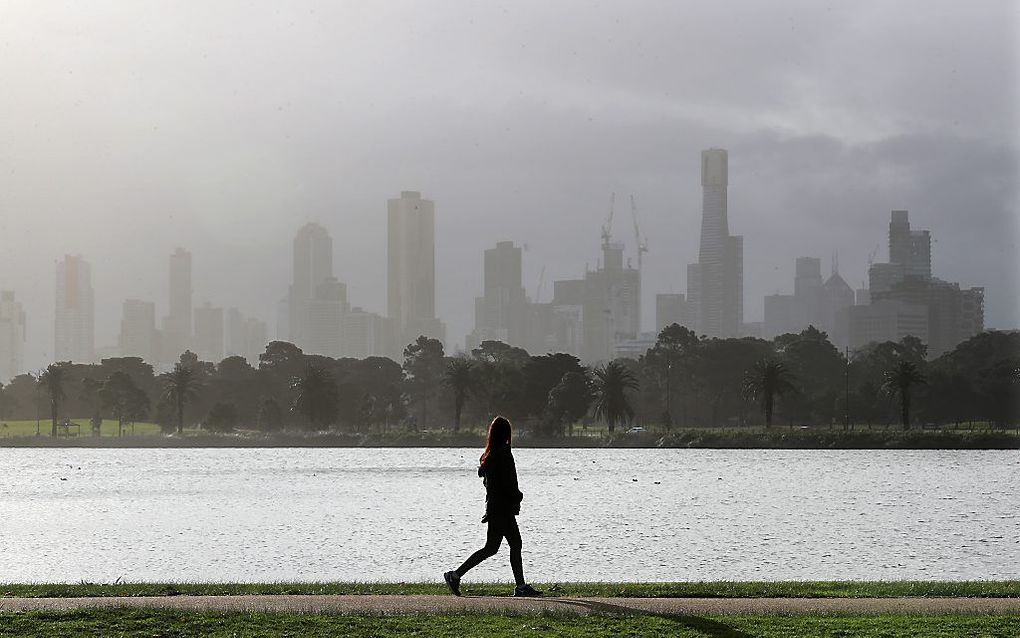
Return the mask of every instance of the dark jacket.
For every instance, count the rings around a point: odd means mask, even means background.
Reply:
[[[491,451],[484,467],[479,467],[478,474],[483,480],[486,490],[486,513],[490,518],[494,516],[519,515],[523,493],[519,490],[515,463],[513,456],[509,448]]]

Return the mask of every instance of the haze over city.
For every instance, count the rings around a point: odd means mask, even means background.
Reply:
[[[553,280],[579,278],[597,263],[611,193],[618,193],[614,236],[636,262],[628,196],[634,195],[642,234],[649,237],[642,282],[642,331],[654,331],[655,293],[687,292],[686,264],[697,262],[702,210],[700,152],[714,146],[729,150],[729,232],[743,236],[744,321],[761,321],[763,295],[792,292],[795,256],[820,257],[827,277],[830,257],[838,252],[840,273],[854,289],[867,279],[867,260],[885,261],[890,210],[909,209],[912,226],[932,230],[933,272],[946,280],[985,288],[985,327],[1011,329],[1020,325],[1017,291],[1017,8],[1011,2],[984,3],[980,12],[959,3],[783,4],[730,3],[700,9],[696,21],[685,20],[686,7],[674,3],[592,6],[586,3],[519,4],[498,8],[456,3],[426,8],[414,3],[375,6],[219,4],[182,10],[169,3],[94,3],[83,5],[6,4],[0,27],[0,228],[0,288],[15,291],[28,319],[25,367],[34,370],[53,361],[54,263],[66,254],[81,254],[92,266],[98,348],[116,343],[124,298],[155,300],[157,317],[167,314],[167,256],[180,245],[193,253],[194,305],[234,306],[269,323],[269,336],[276,335],[277,306],[291,281],[292,239],[301,225],[317,221],[333,236],[333,267],[352,305],[386,314],[386,200],[412,189],[436,203],[436,314],[447,324],[448,352],[456,350],[474,326],[474,298],[482,293],[482,251],[505,239],[523,247],[524,289],[534,298],[544,268],[544,302],[551,297]]]

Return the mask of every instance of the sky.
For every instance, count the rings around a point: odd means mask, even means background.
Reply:
[[[932,230],[934,275],[986,290],[986,327],[1020,327],[1018,47],[1020,4],[1009,0],[957,1],[594,2],[590,1],[290,2],[216,0],[210,3],[0,0],[0,288],[14,290],[28,316],[27,366],[42,367],[52,354],[55,262],[68,252],[92,263],[98,347],[115,345],[124,298],[155,300],[160,318],[167,310],[168,255],[179,245],[193,251],[196,306],[207,301],[265,319],[275,335],[276,307],[291,278],[291,238],[302,224],[316,220],[333,235],[335,269],[353,305],[386,313],[386,200],[413,189],[436,202],[437,309],[448,326],[448,351],[456,350],[473,326],[473,297],[481,294],[482,251],[505,239],[523,245],[527,294],[549,301],[553,280],[578,277],[595,265],[612,192],[618,202],[613,234],[635,255],[629,197],[634,195],[642,235],[649,236],[643,283],[643,329],[654,330],[654,294],[685,291],[685,264],[696,261],[701,217],[700,150],[713,146],[730,150],[729,224],[744,240],[745,321],[762,320],[762,295],[792,291],[795,257],[820,256],[825,276],[836,253],[841,275],[855,288],[866,280],[868,258],[885,261],[890,210],[909,209],[913,227]]]

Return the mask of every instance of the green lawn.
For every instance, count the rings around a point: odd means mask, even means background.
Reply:
[[[481,614],[397,616],[187,612],[162,610],[115,609],[60,612],[0,613],[0,636],[108,636],[160,638],[195,636],[233,637],[238,636],[371,636],[379,638],[402,636],[434,636],[454,638],[489,637],[540,637],[663,636],[729,638],[755,637],[774,638],[851,636],[897,638],[966,636],[1006,638],[1020,635],[1020,616],[954,615],[913,616],[903,615],[873,616],[637,616],[599,615],[584,617],[548,614],[538,615],[501,615]]]
[[[37,422],[33,420],[5,420],[0,423],[0,438],[31,436],[35,436],[37,429]],[[124,423],[124,435],[143,435],[156,435],[160,433],[159,425],[152,423]],[[101,436],[108,437],[114,437],[118,435],[118,421],[106,419],[102,422],[101,431]],[[92,437],[90,418],[81,418],[69,420],[79,425],[79,437]],[[51,421],[43,418],[39,423],[39,430],[42,436],[49,437],[51,432]],[[72,432],[76,431],[72,428]]]
[[[640,597],[824,597],[828,598],[952,596],[965,597],[1020,597],[1020,581],[975,581],[957,582],[935,581],[833,581],[829,582],[686,582],[664,583],[548,583],[535,585],[541,590],[559,596]],[[386,594],[397,595],[420,594],[447,595],[446,585],[438,583],[228,583],[218,584],[184,583],[56,584],[0,584],[0,597],[87,597],[110,596],[213,595],[303,594]],[[462,589],[465,593],[477,595],[508,595],[511,589],[509,584],[463,582]]]

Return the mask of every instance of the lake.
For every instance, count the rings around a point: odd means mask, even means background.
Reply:
[[[520,518],[526,575],[532,581],[1020,579],[1020,451],[892,451],[617,449],[516,449],[515,453],[524,499]],[[359,448],[265,449],[0,449],[5,479],[0,490],[0,541],[6,549],[0,582],[229,581],[436,581],[484,543],[484,489],[475,474],[479,449]],[[505,543],[501,552],[469,574],[464,582],[511,580]]]

